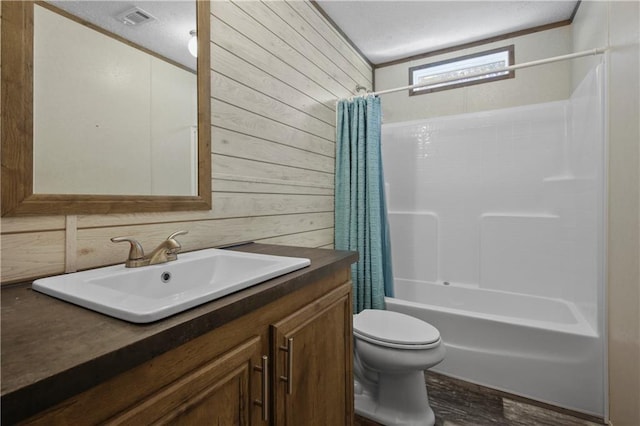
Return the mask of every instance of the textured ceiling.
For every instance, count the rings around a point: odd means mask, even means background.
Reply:
[[[317,0],[317,4],[324,10],[371,62],[378,64],[426,52],[454,46],[537,26],[569,19],[578,1],[573,0],[539,1],[519,1],[513,0],[491,1],[440,1],[422,0],[414,1],[392,0],[375,1],[365,0]],[[186,49],[190,30],[195,29],[195,0],[161,1],[140,0],[130,1],[94,1],[50,0],[48,2],[79,17],[195,70],[196,62]],[[134,6],[138,6],[156,17],[157,21],[133,27],[122,24],[114,17]]]
[[[378,64],[422,53],[463,44],[512,32],[569,19],[578,1],[515,1],[511,0],[497,1],[415,1],[317,0],[318,4],[342,30],[372,63]]]
[[[196,9],[194,0],[162,1],[89,1],[49,0],[47,2],[74,15],[115,34],[119,35],[135,43],[194,70],[196,69],[196,59],[190,55],[187,49],[187,44],[190,38],[189,32],[196,29]],[[120,14],[135,6],[139,7],[154,16],[158,20],[137,26],[126,25],[115,18]]]

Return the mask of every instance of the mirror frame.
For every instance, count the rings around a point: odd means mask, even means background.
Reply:
[[[38,194],[33,194],[33,17],[34,1],[2,1],[1,8],[1,129],[1,216],[63,215],[86,214],[137,213],[172,211],[211,210],[211,126],[210,103],[210,19],[209,1],[196,1],[198,39],[208,41],[198,43],[197,73],[198,139],[198,196],[189,196]]]

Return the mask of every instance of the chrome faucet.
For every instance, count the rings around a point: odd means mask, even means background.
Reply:
[[[181,249],[181,244],[174,238],[179,235],[184,235],[189,232],[182,230],[171,234],[167,239],[162,242],[153,250],[149,256],[145,256],[142,246],[137,240],[127,237],[114,237],[110,240],[115,243],[126,242],[130,242],[130,249],[128,257],[125,263],[126,268],[133,268],[168,262],[177,260],[177,254]]]

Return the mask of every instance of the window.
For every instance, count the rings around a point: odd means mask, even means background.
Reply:
[[[455,58],[409,68],[409,85],[434,82],[433,84],[423,88],[410,89],[410,95],[415,95],[456,88],[515,77],[515,71],[490,72],[514,64],[514,45]],[[483,72],[489,73],[483,75],[466,77]],[[452,79],[457,78],[451,81],[439,83],[439,81]]]

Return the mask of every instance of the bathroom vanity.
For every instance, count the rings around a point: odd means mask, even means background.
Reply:
[[[241,251],[310,258],[310,266],[148,325],[138,325],[105,316],[32,291],[27,283],[2,289],[2,423],[49,424],[143,424],[156,423],[185,424],[302,425],[351,425],[353,419],[351,264],[357,260],[357,253],[259,244],[250,244],[233,249]]]

